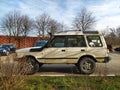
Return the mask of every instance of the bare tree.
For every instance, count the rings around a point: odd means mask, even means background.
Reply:
[[[37,30],[39,38],[42,34],[43,38],[45,36],[45,32],[47,32],[49,21],[50,16],[44,13],[45,14],[43,14],[36,18],[36,21],[35,26]]]
[[[31,30],[33,25],[33,22],[28,16],[24,15],[22,17],[22,26],[21,24],[22,32],[22,36],[27,36]]]
[[[108,27],[103,30],[105,31],[102,31],[108,45],[114,45],[112,46],[120,45],[120,27],[115,28],[111,28],[107,26]]]
[[[116,45],[117,43],[116,30],[115,28],[109,28],[108,31],[109,29],[109,34],[105,36],[107,44],[110,45]]]
[[[57,22],[55,20],[51,19],[49,22],[49,29],[51,34],[54,34],[57,30]],[[49,32],[49,31],[48,30],[48,32]]]
[[[8,14],[3,18],[2,22],[2,26],[4,29],[4,33],[5,31],[8,35],[9,36],[14,36],[15,40],[19,40],[19,36],[20,36],[22,32],[21,27],[22,22],[22,18],[20,13],[16,11],[11,11],[13,12],[9,12],[9,14]]]
[[[49,33],[54,34],[56,32],[63,31],[64,25],[60,23],[53,19],[50,19],[49,21],[49,25],[48,29],[49,27],[48,32],[51,32]]]
[[[117,27],[116,32],[117,35],[120,39],[120,27]]]
[[[116,33],[117,45],[120,45],[120,27],[119,25],[116,29],[116,32],[114,33]]]
[[[22,17],[22,26],[21,24],[22,31],[22,35],[24,38],[24,47],[26,47],[26,38],[30,31],[31,31],[33,24],[33,22],[28,16],[24,15]]]
[[[87,11],[87,9],[85,8],[83,8],[80,13],[78,13],[74,19],[73,23],[73,27],[79,30],[84,31],[84,30],[92,28],[92,27],[95,23],[96,22],[95,18],[92,13],[92,12]]]
[[[29,17],[25,15],[20,15],[22,14],[17,11],[12,11],[8,13],[2,20],[2,24],[1,25],[3,28],[3,32],[5,32],[10,38],[10,36],[14,36],[15,42],[16,40],[19,44],[20,46],[20,36],[23,36],[24,38],[25,39],[28,34],[29,33],[32,26],[32,22]],[[26,42],[27,41],[25,41],[24,46]],[[10,44],[10,39],[9,42]]]
[[[62,22],[63,23],[58,22],[57,26],[58,30],[56,31],[64,31],[68,29],[67,25],[66,24]]]

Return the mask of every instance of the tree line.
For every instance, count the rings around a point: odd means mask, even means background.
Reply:
[[[116,46],[120,46],[120,26],[119,26],[115,28],[111,28],[107,27],[104,31],[103,29],[103,34],[105,38],[108,45]]]
[[[19,36],[24,36],[24,37],[28,35],[28,34],[34,30],[35,31],[36,31],[38,36],[42,36],[43,37],[45,36],[47,32],[51,32],[53,34],[56,32],[65,30],[65,26],[66,27],[63,23],[61,23],[54,19],[49,16],[48,14],[44,13],[36,17],[35,16],[35,20],[31,19],[28,15],[22,15],[19,11],[13,10],[15,11],[11,11],[6,15],[5,15],[1,21],[2,32],[7,33],[8,36],[15,36],[17,38]],[[86,8],[83,8],[75,17],[73,21],[73,24],[70,26],[73,26],[74,29],[80,30],[82,31],[88,29],[93,27],[91,26],[93,26],[95,22],[95,17],[91,14],[93,13],[89,12]]]
[[[19,40],[21,36],[24,37],[24,45],[26,42],[26,38],[29,34],[30,33],[36,32],[38,37],[38,38],[48,36],[48,32],[52,33],[53,34],[57,32],[63,31],[67,28],[64,27],[68,27],[65,24],[61,23],[54,19],[50,17],[51,16],[45,13],[41,14],[34,18],[34,20],[29,17],[28,15],[24,15],[22,14],[18,11],[14,10],[15,11],[11,11],[3,17],[0,23],[1,28],[1,32],[5,33],[8,37],[13,36],[14,36],[14,39],[19,42]],[[73,21],[71,25],[74,29],[74,30],[78,30],[82,31],[93,28],[94,27],[97,20],[96,19],[94,15],[93,17],[93,13],[89,11],[85,8],[82,8],[80,12],[76,14],[76,15],[73,19]],[[106,43],[115,44],[114,42],[116,41],[120,41],[119,39],[120,37],[120,27],[115,30],[112,28],[108,30],[109,29],[106,29],[103,31],[104,35],[108,42]],[[107,33],[107,34],[104,33],[108,32]]]

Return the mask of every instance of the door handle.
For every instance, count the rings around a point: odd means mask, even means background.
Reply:
[[[62,50],[62,52],[65,52],[65,50]]]
[[[81,51],[85,51],[85,49],[81,49]]]

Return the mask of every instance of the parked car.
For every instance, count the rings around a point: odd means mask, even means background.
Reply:
[[[36,42],[35,41],[34,47],[42,47],[48,42],[45,40],[40,40]]]
[[[107,46],[104,38],[102,34],[103,33],[101,33],[97,31],[87,31],[87,30],[82,32],[80,31],[68,31],[57,33],[53,36],[52,37],[43,47],[35,47],[30,49],[30,48],[25,51],[25,49],[21,49],[16,51],[17,54],[19,58],[26,57],[25,68],[29,68],[29,72],[28,70],[27,74],[32,74],[38,71],[39,71],[41,65],[46,64],[75,64],[81,73],[88,74],[90,74],[94,72],[95,71],[96,63],[106,63],[110,61],[109,52],[109,51],[107,48]],[[91,39],[91,42],[95,45],[91,45],[89,42],[89,39]],[[24,69],[23,70],[24,72]]]
[[[0,56],[7,55],[9,54],[9,51],[2,47],[2,45],[0,45]]]
[[[118,47],[114,49],[115,51],[120,52],[120,47]]]
[[[10,52],[8,53],[14,53],[16,50],[16,46],[13,44],[2,44],[3,49],[4,48],[8,51]]]

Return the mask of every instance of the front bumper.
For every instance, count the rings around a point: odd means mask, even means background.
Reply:
[[[0,56],[5,56],[6,54],[6,52],[0,52]]]

